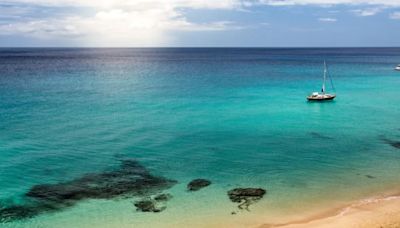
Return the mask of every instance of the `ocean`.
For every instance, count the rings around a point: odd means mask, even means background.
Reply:
[[[266,223],[275,224],[303,218],[351,202],[398,189],[400,182],[400,91],[400,73],[393,70],[400,61],[400,48],[123,48],[119,49],[41,48],[1,48],[0,56],[0,227],[252,227]],[[125,161],[134,161],[144,175],[140,177],[163,181],[171,181],[170,185],[155,183],[139,190],[129,183],[126,192],[114,192],[121,182],[135,180],[119,166]],[[251,204],[247,210],[239,209],[238,204],[231,201],[226,192],[237,187],[264,188],[267,192],[263,198]],[[337,97],[334,101],[321,103],[307,102],[306,95],[321,89],[324,59],[327,61]],[[151,198],[160,193],[168,193],[172,198],[162,204],[162,212],[140,212],[134,205],[138,200]],[[186,185],[195,178],[209,179],[212,184],[198,191],[188,191]],[[59,193],[74,188],[72,192],[79,195],[62,194],[63,198],[51,191],[32,198],[32,189],[44,186]],[[96,191],[83,194],[77,189],[81,183],[95,186]]]

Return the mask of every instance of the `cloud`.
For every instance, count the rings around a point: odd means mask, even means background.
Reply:
[[[194,24],[187,21],[183,18],[171,20],[169,16],[159,12],[148,12],[144,13],[130,12],[123,12],[119,10],[100,11],[93,17],[88,18],[76,17],[70,17],[61,19],[41,20],[19,23],[0,25],[0,34],[4,35],[23,34],[44,40],[55,38],[60,38],[79,39],[84,45],[93,46],[129,46],[133,45],[148,46],[158,44],[163,44],[169,41],[167,31],[177,30],[182,31],[220,31],[230,29],[241,29],[243,27],[235,25],[235,23],[228,21],[222,21],[200,24]]]
[[[322,22],[335,22],[338,20],[335,18],[319,18],[318,20]]]
[[[358,16],[364,16],[362,17],[368,16],[372,16],[377,14],[378,13],[382,12],[385,8],[383,7],[374,7],[376,8],[360,9],[353,10],[350,12],[352,12]]]
[[[280,6],[289,5],[322,5],[320,6],[329,5],[340,5],[344,4],[349,5],[365,5],[363,4],[372,5],[394,6],[400,6],[400,1],[398,0],[259,0],[258,2],[262,3],[263,4]]]
[[[399,19],[400,21],[400,12],[395,12],[391,14],[390,17],[392,19]]]
[[[90,7],[100,9],[120,8],[141,10],[139,9],[146,9],[154,7],[159,8],[175,8],[179,7],[183,8],[202,9],[231,9],[242,5],[242,1],[238,0],[220,0],[216,1],[206,0],[14,0],[12,1],[0,1],[0,3],[9,4],[15,4],[19,3],[24,4],[31,4],[44,6],[59,7],[71,6],[78,7]]]
[[[167,1],[159,0],[114,1],[66,0],[55,1],[49,0],[38,0],[34,1],[16,0],[17,2],[43,5],[43,7],[52,7],[56,8],[70,6],[82,6],[80,10],[69,15],[55,15],[45,18],[40,17],[0,24],[0,35],[19,35],[30,36],[41,39],[55,39],[59,38],[78,39],[86,45],[116,46],[157,45],[165,43],[169,41],[168,33],[172,31],[217,31],[241,29],[244,27],[237,25],[231,21],[216,21],[205,23],[198,23],[190,22],[181,11],[182,8],[205,9],[232,9],[236,7],[234,1],[226,0],[218,1],[214,3],[210,1],[178,0]],[[84,11],[89,9],[94,12],[93,14],[85,15]]]
[[[52,35],[57,36],[68,36],[72,37],[81,35],[75,26],[63,22],[65,21],[58,21],[56,20],[51,22],[43,20],[35,20],[37,21],[32,21],[24,23],[20,23],[6,24],[0,25],[0,35],[26,34],[34,37],[43,38],[47,38]]]
[[[371,7],[363,10],[355,10],[354,13],[361,16],[373,15],[388,7],[400,7],[400,0],[216,0],[92,0],[0,0],[0,35],[14,35],[29,36],[41,39],[57,39],[61,38],[77,40],[84,45],[123,46],[162,45],[172,41],[174,31],[196,32],[201,31],[215,32],[229,30],[245,29],[249,27],[240,25],[228,20],[206,22],[191,21],[186,14],[187,9],[196,10],[236,10],[241,11],[262,5],[278,6],[299,5],[330,6],[344,4],[355,6],[362,5],[371,5]],[[320,18],[320,22],[335,22],[336,18]]]

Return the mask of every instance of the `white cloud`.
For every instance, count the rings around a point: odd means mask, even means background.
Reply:
[[[396,6],[400,6],[400,1],[398,0],[259,0],[260,3],[271,5],[323,5],[338,5],[342,4],[357,5],[367,4],[368,5],[375,5]]]
[[[377,14],[381,12],[386,8],[383,7],[377,7],[373,8],[361,9],[352,10],[352,12],[358,16],[372,16]]]
[[[184,14],[182,14],[180,8],[231,9],[236,7],[235,2],[228,0],[216,1],[216,3],[209,1],[183,0],[174,0],[170,1],[160,0],[148,0],[124,1],[116,0],[112,1],[70,0],[62,0],[58,1],[46,0],[26,1],[28,0],[16,0],[16,1],[57,7],[69,5],[74,6],[85,6],[95,11],[95,15],[83,16],[78,12],[74,15],[65,16],[60,18],[50,18],[32,19],[25,22],[16,22],[8,24],[0,24],[0,35],[5,35],[20,34],[34,37],[42,39],[61,38],[78,39],[86,45],[116,46],[159,45],[170,41],[171,37],[167,37],[169,32],[178,30],[183,31],[219,31],[231,29],[240,29],[244,28],[230,21],[216,21],[208,23],[195,23],[188,21]]]
[[[319,18],[318,20],[322,22],[335,22],[338,20],[335,18]]]
[[[76,9],[75,11],[52,17],[29,17],[4,24],[0,24],[0,35],[9,35],[13,34],[31,36],[42,39],[63,38],[80,40],[85,45],[128,46],[151,45],[161,45],[169,42],[173,37],[169,35],[176,31],[219,31],[246,28],[229,21],[217,21],[205,23],[197,23],[190,21],[184,13],[186,9],[231,10],[242,10],[259,5],[283,6],[288,5],[308,5],[329,6],[341,4],[356,5],[372,5],[370,9],[354,11],[357,15],[366,16],[375,14],[385,7],[400,7],[400,0],[0,0],[0,5],[40,6],[53,7],[58,10],[69,7]],[[319,18],[323,22],[335,22],[336,18]],[[18,17],[23,15],[15,11],[15,15],[8,13],[9,17]],[[392,14],[392,18],[398,16]]]
[[[399,19],[400,21],[400,12],[395,12],[391,14],[390,17],[392,19]]]
[[[78,7],[80,6],[91,7],[99,9],[121,8],[128,9],[137,9],[135,10],[154,8],[176,8],[180,7],[184,8],[205,9],[231,9],[239,6],[243,3],[239,0],[220,0],[216,1],[208,0],[21,0],[5,1],[1,0],[0,3],[17,3],[32,4],[46,6],[71,6]]]

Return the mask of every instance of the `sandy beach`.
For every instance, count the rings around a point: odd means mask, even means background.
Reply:
[[[282,224],[263,224],[260,228],[282,227],[283,228],[336,228],[340,227],[353,228],[400,228],[400,195],[386,197],[366,199],[352,204],[344,208],[337,210],[335,210],[306,219]]]

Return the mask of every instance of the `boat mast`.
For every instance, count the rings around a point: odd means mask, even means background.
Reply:
[[[325,93],[325,89],[326,79],[327,71],[326,62],[324,59],[324,75],[322,89],[321,91],[324,95]]]

